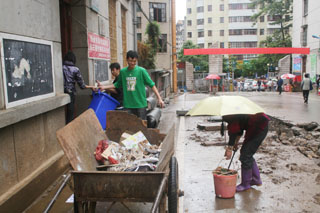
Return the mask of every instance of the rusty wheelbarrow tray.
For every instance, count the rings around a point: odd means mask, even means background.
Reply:
[[[141,119],[122,111],[109,111],[107,114],[107,122],[106,135],[94,113],[90,108],[73,121],[63,128],[57,131],[57,137],[74,170],[72,172],[74,183],[74,208],[76,212],[83,212],[87,210],[94,212],[96,201],[115,202],[153,202],[151,212],[155,212],[159,208],[160,212],[166,212],[166,193],[168,196],[168,206],[169,212],[177,212],[178,206],[178,165],[176,160],[173,156],[174,150],[174,124],[167,135],[160,134],[158,130],[146,128]],[[142,131],[151,144],[159,144],[162,142],[162,150],[159,157],[159,161],[155,172],[122,172],[96,171],[97,163],[93,154],[98,141],[107,138],[113,141],[119,141],[121,134],[127,130],[133,132]]]

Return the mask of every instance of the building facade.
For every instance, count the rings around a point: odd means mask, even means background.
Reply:
[[[186,29],[185,22],[186,24],[185,20],[178,20],[176,24],[176,48],[177,53],[180,52],[181,49],[186,39]]]
[[[320,47],[320,27],[319,29],[320,18],[318,12],[320,13],[320,1],[308,0],[293,0],[293,19],[292,42],[292,47],[305,47],[310,48],[310,55],[301,55],[293,54],[292,66],[292,70],[293,74],[299,75],[303,76],[304,73],[309,73],[311,79],[315,83],[316,77],[320,75],[320,65],[319,61]]]
[[[266,39],[266,36],[272,35],[275,30],[281,27],[277,25],[270,25],[274,17],[266,16],[261,16],[257,23],[253,22],[251,16],[258,12],[259,8],[252,8],[250,0],[187,0],[186,9],[187,9],[186,16],[186,39],[190,40],[201,48],[209,48],[214,46],[216,48],[252,48],[259,47],[261,41]],[[246,60],[256,56],[254,55],[236,55],[237,60]]]
[[[139,41],[147,41],[147,35],[145,34],[146,30],[147,24],[152,21],[156,21],[160,25],[160,29],[161,37],[159,40],[159,49],[156,56],[156,69],[172,70],[172,30],[171,7],[171,0],[143,0],[139,1],[136,1],[140,4],[141,8],[137,7],[136,29],[137,37]]]
[[[93,86],[96,80],[111,84],[111,74],[108,68],[109,64],[116,61],[125,66],[125,56],[127,50],[136,49],[136,41],[133,21],[135,13],[133,0],[71,0],[49,1],[14,0],[10,1],[0,1],[0,54],[1,58],[0,75],[0,165],[0,212],[22,212],[54,181],[68,168],[69,164],[56,138],[56,131],[65,125],[65,113],[64,106],[70,102],[69,95],[64,94],[62,67],[62,59],[67,50],[72,50],[77,58],[77,63],[86,84]],[[87,109],[90,101],[91,91],[78,89],[77,102],[77,110],[78,114]]]

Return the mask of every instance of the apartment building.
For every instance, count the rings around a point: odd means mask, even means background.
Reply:
[[[186,39],[185,26],[185,20],[178,20],[176,26],[176,46],[177,52],[181,52],[180,51]]]
[[[160,46],[156,56],[156,69],[172,70],[172,59],[171,61],[172,53],[172,45],[171,47],[172,39],[172,31],[171,8],[171,0],[142,0],[137,2],[141,5],[141,9],[137,5],[136,26],[137,40],[142,41],[147,41],[147,35],[145,34],[146,30],[147,24],[152,21],[156,21],[160,25],[160,29],[161,37],[159,40],[159,44]]]
[[[135,15],[133,0],[90,0],[30,1],[13,0],[11,1],[0,1],[0,59],[0,171],[0,212],[23,212],[49,186],[69,167],[69,162],[65,156],[56,138],[56,131],[65,125],[65,107],[70,101],[69,95],[64,93],[62,66],[62,59],[67,50],[72,50],[77,58],[76,64],[79,68],[86,85],[94,85],[96,80],[103,82],[112,82],[111,74],[108,68],[111,62],[117,61],[123,66],[125,62],[126,51],[135,48],[135,37],[133,20]],[[91,98],[91,91],[77,89],[77,110],[79,114],[88,108]]]
[[[320,65],[319,61],[320,49],[320,27],[319,29],[320,17],[319,15],[320,11],[320,1],[310,0],[293,0],[293,19],[292,42],[292,47],[305,47],[310,48],[310,55],[303,55],[293,54],[292,57],[293,57],[292,64],[293,73],[297,75],[303,75],[303,73],[310,73],[311,81],[316,81],[316,77],[320,75]]]
[[[199,46],[199,48],[208,48],[212,47],[217,48],[251,48],[258,47],[261,41],[265,39],[267,35],[272,35],[274,31],[281,27],[277,25],[269,25],[276,17],[264,16],[260,17],[257,23],[252,22],[251,16],[256,13],[260,9],[252,7],[250,0],[187,0],[186,7],[187,7],[186,18],[186,39],[191,41]],[[245,60],[256,56],[254,55],[239,55],[235,57],[239,60]]]

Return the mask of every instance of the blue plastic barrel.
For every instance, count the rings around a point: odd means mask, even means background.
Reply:
[[[101,125],[104,130],[106,129],[106,115],[107,111],[112,110],[114,110],[120,103],[109,95],[105,93],[100,92],[100,89],[97,93],[93,92],[93,98],[90,104],[89,108],[91,108],[94,110],[97,117]]]

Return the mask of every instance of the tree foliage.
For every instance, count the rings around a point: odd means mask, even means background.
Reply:
[[[153,53],[151,49],[150,45],[143,42],[138,41],[138,48],[139,62],[139,66],[143,67],[147,69],[155,69],[155,66]]]
[[[267,36],[265,40],[261,41],[259,45],[262,47],[292,47],[292,40],[289,32],[292,25],[293,0],[251,0],[252,6],[256,8],[260,8],[258,13],[254,14],[252,18],[256,23],[259,21],[261,16],[267,16],[274,17],[273,21],[270,22],[270,25],[278,25],[281,27],[279,29],[275,30],[273,34],[269,36]],[[259,76],[267,74],[268,70],[268,64],[272,64],[272,69],[277,66],[279,60],[285,56],[284,54],[265,54],[263,55],[259,55],[256,59],[250,60],[250,62],[243,65],[242,70],[242,75],[246,77],[254,77],[256,73]]]
[[[287,41],[292,39],[291,38],[289,32],[290,27],[292,27],[293,0],[251,0],[251,2],[252,6],[256,8],[260,8],[258,13],[254,14],[251,18],[257,23],[261,16],[273,17],[274,19],[269,23],[272,25],[280,25],[280,28],[274,32],[274,35],[278,35],[276,37],[272,36],[273,40],[278,40],[278,47],[288,47],[292,43]]]
[[[147,41],[143,42],[138,41],[138,43],[139,65],[147,69],[154,69],[156,68],[155,61],[155,57],[157,53],[157,51],[159,47],[159,38],[161,34],[159,24],[156,22],[152,22],[147,25],[145,33],[147,36]]]
[[[194,44],[193,43],[193,42],[189,40],[184,43],[182,48],[181,49],[178,53],[178,59],[179,61],[186,62],[186,61],[192,63],[194,67],[200,67],[200,71],[204,72],[208,72],[209,69],[208,64],[208,55],[184,55],[184,49],[194,49],[198,48],[198,46]]]

